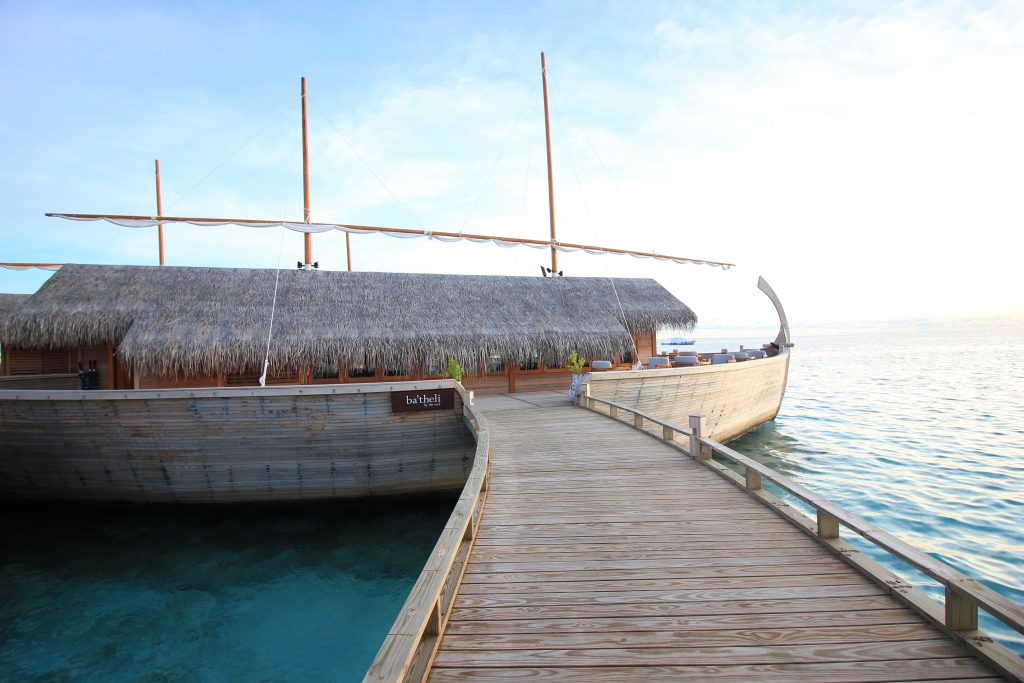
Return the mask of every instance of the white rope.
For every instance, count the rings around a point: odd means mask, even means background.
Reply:
[[[409,217],[418,228],[421,224],[405,205],[376,172],[348,139],[337,127],[324,111],[314,104],[314,108],[324,118],[334,131],[345,143],[353,153],[399,206]]]
[[[172,209],[188,195],[219,170],[265,131],[283,115],[290,107],[286,105],[280,108],[275,116],[252,136],[225,158],[215,167],[204,176],[184,193],[177,198],[167,209],[168,212]]]
[[[625,197],[591,139],[569,103],[569,98],[565,96],[557,79],[550,79],[561,97],[565,102],[565,107],[568,111],[569,115],[575,122],[594,155],[596,157],[624,207],[629,221],[647,244],[650,251],[655,252],[654,243],[635,219],[636,213]]]
[[[461,234],[465,229],[476,208],[481,197],[503,156],[513,135],[518,127],[520,121],[529,103],[528,98],[516,118],[498,154],[476,196],[459,232]]]
[[[278,291],[279,279],[281,269],[280,266],[281,254],[283,250],[283,244],[284,232],[282,229],[279,247],[278,265],[275,278],[275,282],[269,328],[262,374],[259,379],[259,383],[260,387],[265,387],[269,364],[269,353],[273,330],[273,326],[276,310],[276,300]]]
[[[596,241],[600,241],[596,225],[578,170],[577,166],[563,126],[559,125],[558,127],[569,158],[572,169],[578,185],[590,227]],[[628,325],[618,290],[607,259],[606,251],[604,261],[608,275],[608,279],[612,287],[613,291],[621,317],[621,322],[630,340],[633,351],[634,362],[639,362],[639,355],[634,338]]]

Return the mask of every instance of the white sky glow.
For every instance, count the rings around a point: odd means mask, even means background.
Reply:
[[[298,79],[309,77],[313,219],[546,238],[548,230],[538,52],[548,52],[559,239],[737,262],[732,271],[611,257],[560,254],[560,265],[569,275],[654,277],[694,308],[704,328],[768,334],[775,326],[774,310],[753,287],[763,273],[785,302],[794,331],[831,329],[869,320],[1024,317],[1024,29],[1024,7],[1019,2],[866,4],[818,3],[811,9],[785,3],[560,3],[409,5],[281,7],[257,3],[237,11],[194,3],[0,4],[0,203],[5,209],[0,260],[154,264],[156,232],[46,219],[45,211],[153,214],[153,159],[161,159],[165,214],[302,219]],[[547,257],[540,251],[354,236],[354,265],[359,270],[534,274]],[[293,267],[303,252],[298,234],[184,226],[167,229],[168,263],[174,265]],[[314,256],[325,268],[344,269],[344,236],[314,236]],[[34,292],[46,275],[0,271],[0,292]]]

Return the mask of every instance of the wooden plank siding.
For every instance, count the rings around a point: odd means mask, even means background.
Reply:
[[[461,399],[457,395],[453,409],[413,413],[392,413],[390,392],[453,386],[450,381],[384,384],[371,387],[308,387],[301,390],[230,388],[217,389],[104,392],[80,391],[0,391],[0,498],[195,503],[293,501],[455,491],[463,485],[471,467],[475,445],[463,424]]]
[[[429,681],[542,679],[546,681],[649,680],[862,682],[866,681],[1001,680],[995,673],[889,593],[730,482],[671,447],[618,421],[570,407],[563,393],[477,398],[477,407],[488,421],[491,438],[491,469],[488,499],[452,612],[429,676]]]
[[[780,408],[787,380],[790,354],[786,352],[773,357],[730,364],[627,372],[608,372],[592,373],[589,379],[590,395],[627,406],[674,424],[686,426],[690,415],[705,414],[708,430],[705,436],[724,442],[734,438],[774,417]]]

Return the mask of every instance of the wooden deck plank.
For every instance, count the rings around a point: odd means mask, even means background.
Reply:
[[[649,591],[715,589],[738,589],[780,587],[833,586],[864,586],[865,578],[844,572],[831,574],[791,576],[759,576],[638,579],[630,578],[579,580],[551,580],[536,582],[509,582],[505,584],[486,582],[467,583],[458,593],[463,596],[474,595],[502,596],[517,595],[531,596],[569,593],[587,595],[592,593],[611,592],[617,593]]]
[[[927,640],[809,645],[740,646],[711,646],[687,648],[664,647],[541,649],[462,651],[443,646],[435,659],[434,667],[553,666],[627,666],[641,664],[653,666],[717,665],[834,662],[868,662],[879,659],[901,659],[912,660],[962,657],[964,652],[938,631]]]
[[[623,580],[648,579],[709,578],[717,577],[728,578],[737,578],[745,576],[787,576],[793,573],[818,573],[841,574],[851,570],[826,563],[815,564],[782,563],[774,565],[759,565],[743,564],[732,566],[681,568],[630,569],[616,570],[590,570],[547,572],[472,573],[463,580],[465,584],[480,584],[491,585],[500,583],[573,581],[586,580],[613,582]]]
[[[843,596],[718,601],[605,605],[600,604],[547,606],[527,605],[463,608],[452,613],[452,621],[495,621],[525,619],[545,620],[559,618],[590,619],[616,616],[633,618],[640,617],[697,617],[717,615],[748,614],[800,614],[879,609],[906,609],[888,594],[878,594],[866,596]]]
[[[613,616],[582,618],[566,618],[562,617],[500,620],[455,620],[449,623],[446,635],[510,634],[523,633],[624,633],[633,631],[672,630],[686,630],[693,633],[712,630],[740,628],[768,628],[851,627],[886,624],[925,623],[923,618],[900,608],[802,613],[798,612],[774,612],[763,614],[724,614],[700,616],[664,617]]]
[[[858,643],[873,643],[881,639],[891,642],[942,639],[930,626],[923,623],[907,624],[873,624],[869,626],[762,628],[724,629],[698,631],[687,629],[656,629],[615,633],[600,632],[544,633],[528,633],[446,634],[446,647],[450,650],[485,650],[649,648],[704,648],[709,647],[801,645]]]
[[[565,406],[553,395],[526,402],[509,396],[477,399],[491,431],[492,456],[489,495],[466,571],[430,675],[431,681],[544,679],[553,681],[640,680],[777,681],[843,681],[996,680],[993,672],[911,610],[765,506],[678,451],[623,423]]]
[[[541,680],[554,683],[589,683],[593,681],[632,683],[639,681],[670,682],[695,681],[718,683],[748,683],[753,680],[771,683],[822,683],[892,683],[896,681],[945,681],[952,683],[974,680],[995,681],[1003,679],[985,677],[988,670],[971,657],[958,659],[884,660],[865,662],[840,662],[804,664],[614,667],[557,668],[553,667],[523,667],[434,669],[429,680],[440,683],[471,680],[489,681]]]

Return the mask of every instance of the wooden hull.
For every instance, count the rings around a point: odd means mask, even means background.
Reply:
[[[0,500],[120,501],[143,503],[205,503],[291,501],[380,496],[461,489],[471,467],[476,442],[463,424],[462,400],[456,392],[454,408],[414,413],[391,413],[391,391],[453,387],[451,380],[350,386],[312,386],[135,391],[0,391]]]
[[[785,349],[777,356],[738,363],[672,369],[593,373],[586,378],[592,396],[619,403],[686,428],[690,414],[704,414],[707,418],[708,436],[720,442],[727,442],[774,418],[780,409],[787,381],[790,353]]]

